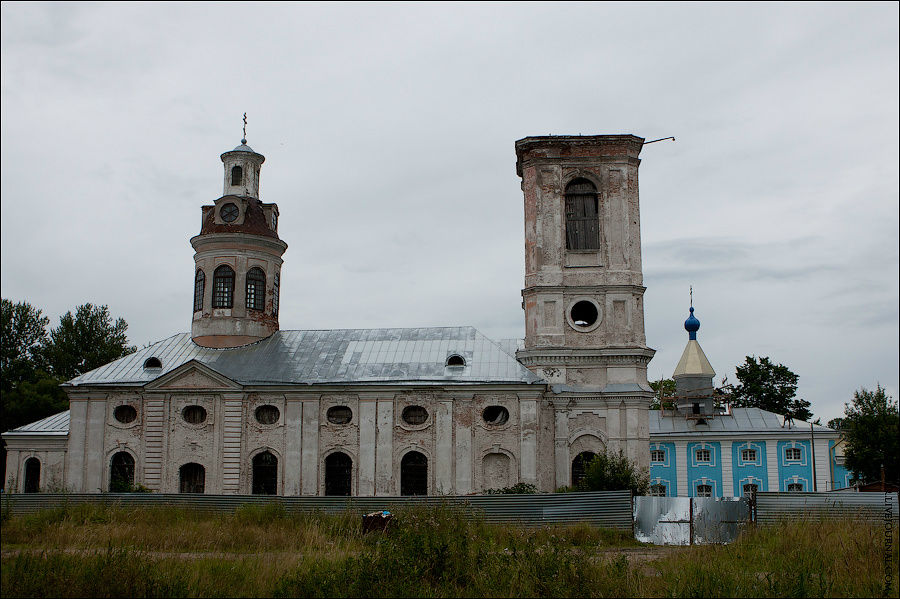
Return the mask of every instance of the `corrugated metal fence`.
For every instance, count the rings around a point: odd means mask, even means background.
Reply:
[[[898,495],[894,493],[861,492],[857,493],[785,493],[761,492],[756,495],[754,510],[754,519],[760,524],[773,523],[781,520],[805,517],[816,518],[859,518],[870,520],[898,519]]]
[[[385,509],[394,510],[400,507],[420,505],[448,505],[481,514],[490,523],[516,523],[527,526],[584,522],[603,527],[624,530],[632,530],[632,494],[627,491],[552,494],[421,497],[295,497],[228,495],[135,493],[131,494],[4,494],[1,507],[14,515],[33,513],[39,510],[87,503],[116,504],[126,507],[154,507],[167,506],[219,512],[231,512],[243,505],[281,505],[289,513],[318,511],[335,513],[347,510],[361,514]]]

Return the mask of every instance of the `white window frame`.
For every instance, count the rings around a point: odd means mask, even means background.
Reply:
[[[662,449],[651,449],[651,462],[653,463],[660,464],[665,463],[665,456],[666,452]],[[659,459],[656,457],[659,456]]]
[[[745,448],[741,450],[741,460],[745,462],[757,462],[757,454],[755,448]]]
[[[785,462],[794,462],[802,460],[802,449],[799,447],[785,447]],[[791,456],[796,452],[796,458]]]
[[[712,460],[711,451],[710,449],[704,447],[695,449],[695,459],[697,463],[705,463],[703,464],[711,463]]]
[[[713,489],[712,485],[707,483],[703,483],[695,486],[695,497],[712,497]],[[701,492],[701,488],[705,488],[703,492]],[[708,490],[708,492],[705,491]]]

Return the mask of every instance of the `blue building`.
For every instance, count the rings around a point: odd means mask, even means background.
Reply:
[[[650,472],[651,494],[662,496],[699,496],[726,497],[747,495],[755,491],[829,491],[849,486],[849,474],[843,466],[843,444],[837,431],[820,425],[799,421],[757,408],[716,408],[713,379],[716,374],[697,340],[700,323],[691,307],[685,326],[690,338],[673,375],[677,388],[671,409],[651,410],[649,419],[650,435]]]

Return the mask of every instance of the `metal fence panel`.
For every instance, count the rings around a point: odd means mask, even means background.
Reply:
[[[756,495],[756,521],[765,524],[787,519],[794,520],[804,517],[832,519],[841,518],[858,518],[875,521],[882,521],[886,519],[898,520],[898,493],[861,492],[857,493],[801,493],[795,492],[787,493],[761,492]]]
[[[171,507],[218,512],[231,512],[243,505],[280,505],[289,513],[321,511],[327,513],[351,512],[360,514],[384,509],[393,510],[402,507],[418,505],[446,505],[478,513],[491,523],[516,523],[527,526],[584,522],[603,527],[624,530],[632,530],[632,492],[627,491],[551,494],[417,497],[287,497],[275,496],[135,493],[73,494],[4,494],[1,507],[14,515],[33,513],[39,510],[90,503],[128,507]]]
[[[634,498],[634,531],[635,537],[638,541],[660,545],[689,545],[691,541],[691,498],[685,497],[673,497],[639,496]]]
[[[750,520],[750,507],[748,499],[740,497],[729,497],[725,498],[711,497],[697,497],[692,499],[693,507],[692,511],[693,521],[693,540],[694,544],[719,543],[727,543],[735,541],[743,528]]]

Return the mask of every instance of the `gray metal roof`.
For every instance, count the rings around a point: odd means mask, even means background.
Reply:
[[[810,434],[810,424],[796,419],[792,426],[784,426],[784,416],[758,408],[732,408],[732,414],[719,415],[706,419],[706,424],[698,425],[696,421],[687,419],[682,415],[674,415],[670,412],[665,413],[659,410],[651,410],[649,415],[650,435],[659,435],[688,433],[696,435],[706,434],[763,433],[797,433]],[[814,433],[837,434],[833,429],[813,424]]]
[[[69,426],[70,413],[67,409],[66,411],[53,415],[33,423],[27,424],[2,434],[4,435],[31,434],[64,435],[68,434]]]
[[[257,343],[230,349],[203,348],[193,342],[189,333],[178,334],[68,381],[69,386],[108,385],[142,385],[194,359],[240,384],[363,384],[384,383],[397,384],[500,383],[527,384],[544,382],[474,327],[451,327],[447,328],[419,328],[280,331]],[[458,354],[466,360],[465,368],[449,368],[444,365],[451,354]],[[162,362],[162,369],[144,369],[144,361],[154,356]]]

